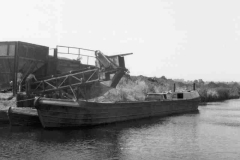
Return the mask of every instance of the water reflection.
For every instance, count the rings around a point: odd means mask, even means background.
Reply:
[[[142,119],[104,125],[91,127],[86,127],[77,129],[65,130],[45,130],[41,128],[29,127],[13,127],[5,126],[4,131],[0,133],[1,145],[5,148],[1,151],[4,156],[8,158],[19,158],[27,156],[28,158],[41,159],[67,159],[72,157],[74,159],[78,157],[89,159],[110,159],[114,158],[119,159],[125,159],[127,154],[128,153],[124,153],[130,146],[138,147],[137,145],[131,142],[131,137],[138,141],[140,141],[145,138],[149,136],[149,131],[154,133],[154,129],[165,126],[170,123],[175,124],[170,118],[164,118],[156,117],[154,118]],[[191,115],[193,114],[185,115],[186,117]]]
[[[240,148],[240,142],[239,138],[240,132],[239,128],[240,101],[234,101],[219,103],[211,103],[208,105],[199,107],[200,112],[160,118],[160,117],[129,121],[98,126],[64,130],[45,130],[41,128],[27,127],[10,127],[7,125],[0,125],[0,158],[13,159],[49,159],[53,160],[58,159],[136,159],[159,159],[160,156],[163,159],[225,159],[234,158],[238,156],[236,148]]]

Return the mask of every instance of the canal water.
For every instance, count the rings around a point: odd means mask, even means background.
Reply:
[[[199,106],[199,112],[190,114],[178,115],[168,117],[137,120],[87,128],[63,130],[45,130],[41,128],[29,127],[9,127],[9,125],[0,125],[0,159],[26,159],[63,160],[67,159],[96,160],[100,159],[107,160],[137,160],[141,159],[146,160],[155,160],[159,159],[170,160],[178,159],[189,160],[225,160],[240,159],[240,100],[230,100],[225,102],[209,103],[203,106]]]

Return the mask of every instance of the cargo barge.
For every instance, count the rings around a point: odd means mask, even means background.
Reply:
[[[82,101],[82,100],[77,101],[58,99],[40,98],[36,99],[35,103],[41,123],[44,128],[52,128],[75,127],[88,126],[116,122],[150,117],[157,116],[164,116],[174,114],[186,113],[191,112],[198,111],[198,105],[200,101],[199,95],[197,91],[191,91],[187,92],[181,92],[154,94],[154,98],[149,99],[150,94],[145,101],[131,102],[99,103],[95,102]]]

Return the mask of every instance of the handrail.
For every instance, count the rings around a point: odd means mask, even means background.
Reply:
[[[57,45],[57,51],[58,54],[73,55],[78,56],[77,61],[80,57],[80,56],[82,57],[83,56],[87,57],[87,66],[89,62],[89,58],[95,58],[95,59],[98,57],[89,55],[82,54],[80,53],[81,51],[82,50],[94,52],[96,51],[94,50],[83,48],[73,47],[65,46],[61,46]],[[58,51],[60,48],[64,48],[68,50],[66,52],[62,52],[60,50],[60,52]],[[70,49],[77,49],[77,52],[79,53],[72,53],[71,54]]]
[[[77,53],[69,53],[57,52],[61,54],[65,54],[78,55],[90,57],[97,58],[95,56],[91,56]]]
[[[61,46],[57,45],[57,49],[58,47],[67,48],[71,48],[78,49],[82,50],[91,51],[95,52],[96,50],[87,49],[83,48],[73,47],[65,46]]]

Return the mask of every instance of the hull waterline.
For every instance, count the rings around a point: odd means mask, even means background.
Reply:
[[[36,109],[28,108],[9,107],[8,113],[8,117],[9,119],[10,125],[15,126],[41,126],[41,123],[37,113],[37,111]]]
[[[198,104],[200,100],[199,98],[196,98],[188,100],[182,100],[160,101],[153,101],[131,102],[103,103],[90,102],[84,101],[80,101],[76,102],[68,100],[49,99],[45,98],[40,98],[36,106],[41,123],[44,128],[54,128],[75,127],[88,126],[109,123],[137,119],[150,117],[157,116],[164,116],[174,114],[178,114],[191,112],[198,111]]]

